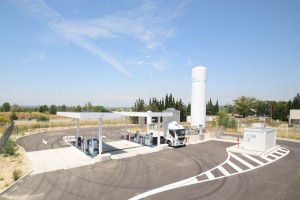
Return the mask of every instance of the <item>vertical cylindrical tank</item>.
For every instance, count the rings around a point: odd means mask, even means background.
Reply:
[[[193,127],[197,127],[202,126],[202,128],[205,128],[206,114],[206,73],[207,69],[203,66],[199,66],[192,69],[192,82],[191,103],[191,126]]]

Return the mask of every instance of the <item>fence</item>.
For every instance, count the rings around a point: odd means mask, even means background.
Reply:
[[[292,139],[300,140],[300,130],[299,128],[285,127],[287,128],[279,127],[281,128],[277,128],[276,131],[277,137],[283,138]]]
[[[4,147],[6,142],[13,132],[14,128],[14,122],[11,123],[11,124],[1,137],[0,140],[0,152],[1,154]]]

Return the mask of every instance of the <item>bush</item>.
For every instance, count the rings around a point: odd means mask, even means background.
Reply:
[[[4,122],[5,123],[9,122],[9,119],[4,116],[0,115],[0,122]]]
[[[14,120],[18,120],[18,117],[15,112],[12,112],[11,117],[10,115],[10,120],[13,121]]]
[[[15,154],[17,150],[17,146],[15,142],[13,140],[9,139],[8,139],[6,143],[5,142],[4,150],[3,152],[8,155],[15,155]]]
[[[22,172],[19,170],[14,170],[13,173],[13,177],[14,181],[17,181],[21,176]]]
[[[219,111],[218,115],[218,119],[217,120],[219,125],[224,126],[226,128],[236,129],[237,128],[237,124],[234,118],[230,119],[227,112],[225,111],[221,111],[223,110]]]
[[[38,119],[35,120],[40,121],[49,121],[49,117],[42,115],[36,118]]]

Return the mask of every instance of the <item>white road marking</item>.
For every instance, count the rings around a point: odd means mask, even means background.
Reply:
[[[221,166],[218,166],[218,168],[225,176],[229,176],[230,174],[228,171]]]
[[[255,168],[255,167],[242,159],[234,154],[230,154],[231,156],[246,166],[251,169]]]
[[[255,162],[260,165],[264,165],[264,163],[251,156],[247,154],[242,154],[242,155],[251,160]]]
[[[215,179],[214,175],[210,172],[212,171],[207,171],[206,173],[206,177],[207,176],[209,180],[211,180]]]
[[[278,151],[276,152],[275,153],[281,156],[285,155],[285,153],[282,153]]]
[[[228,159],[227,163],[238,172],[240,173],[244,171],[243,170],[229,160]]]
[[[268,156],[274,157],[276,159],[280,158],[279,157],[275,155],[273,153],[268,155]]]
[[[265,156],[264,157],[260,157],[269,162],[273,161]]]
[[[226,160],[221,164],[218,166],[200,174],[196,176],[177,182],[157,188],[130,198],[129,200],[139,200],[143,198],[146,198],[152,195],[156,194],[173,189],[174,189],[186,186],[191,185],[197,184],[209,181],[220,179],[225,177],[232,176],[242,173],[250,171],[264,166],[274,162],[281,158],[285,156],[289,153],[289,150],[287,150],[285,155],[282,156],[277,159],[272,160],[268,158],[265,156],[261,156],[261,158],[269,162],[265,163],[264,163],[256,159],[251,156],[245,154],[244,156],[261,165],[254,167],[251,165],[254,168],[250,168],[246,170],[243,170],[229,160],[232,155],[234,155],[228,152],[228,156]],[[231,173],[231,174],[221,166],[227,163],[228,164],[238,172]],[[219,169],[224,175],[219,177],[214,177],[211,171],[215,169]],[[209,179],[203,180],[199,180],[196,178],[205,174],[208,178]],[[236,160],[242,160],[242,159],[241,158]]]

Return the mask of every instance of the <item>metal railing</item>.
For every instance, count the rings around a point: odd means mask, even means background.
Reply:
[[[0,140],[0,153],[2,153],[4,147],[6,142],[7,142],[8,138],[10,137],[13,132],[14,128],[14,123],[13,121],[1,137]]]

